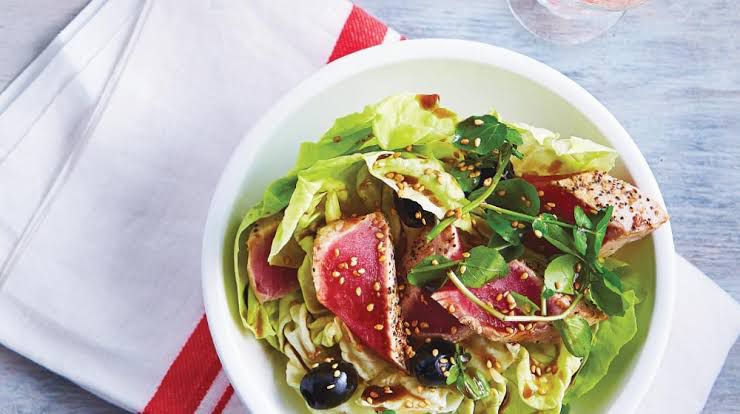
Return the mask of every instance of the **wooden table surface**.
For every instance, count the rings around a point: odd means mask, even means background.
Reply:
[[[654,172],[661,187],[671,215],[677,250],[704,271],[736,299],[740,299],[740,278],[737,274],[740,254],[740,216],[733,211],[740,203],[740,11],[740,2],[733,0],[652,0],[646,5],[627,14],[617,26],[604,36],[587,44],[573,47],[556,46],[535,38],[518,25],[503,0],[468,0],[464,2],[435,0],[394,1],[390,0],[356,0],[360,5],[410,38],[439,37],[471,39],[491,43],[521,52],[553,66],[582,85],[609,108],[636,140]],[[67,381],[0,346],[0,414],[23,413],[116,413],[120,411]],[[88,0],[1,0],[0,5],[0,91],[18,74],[86,4]],[[740,413],[740,347],[736,342],[705,408],[704,413]],[[691,373],[686,373],[686,381],[691,381]]]

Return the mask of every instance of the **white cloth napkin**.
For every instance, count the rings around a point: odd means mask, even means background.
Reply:
[[[204,319],[199,280],[200,239],[210,197],[224,163],[244,132],[280,95],[331,59],[362,47],[398,39],[399,35],[343,0],[295,1],[183,0],[94,0],[0,97],[0,321],[0,342],[112,402],[134,412],[243,412],[217,361]],[[704,404],[711,386],[740,330],[740,308],[724,291],[679,257],[679,285],[674,327],[661,372],[639,412],[697,413]],[[709,315],[724,314],[720,324]]]

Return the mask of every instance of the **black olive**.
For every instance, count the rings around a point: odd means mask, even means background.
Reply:
[[[333,408],[338,406],[347,401],[354,393],[358,386],[359,378],[357,371],[351,363],[340,361],[334,361],[320,364],[306,373],[300,383],[300,392],[307,403],[311,408],[319,410]]]
[[[452,365],[452,359],[455,353],[455,345],[451,342],[441,339],[432,339],[429,343],[424,343],[415,350],[415,355],[410,361],[410,370],[420,383],[426,386],[438,386],[446,384],[445,372],[449,371]]]
[[[429,225],[435,225],[435,216],[431,213],[424,210],[422,208],[419,204],[412,200],[404,198],[401,198],[394,194],[394,206],[397,211],[402,222],[407,226],[417,228]]]

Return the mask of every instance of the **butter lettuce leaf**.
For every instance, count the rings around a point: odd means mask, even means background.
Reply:
[[[418,203],[425,210],[430,212],[440,219],[445,217],[446,212],[462,207],[467,202],[464,193],[454,178],[446,172],[442,163],[434,159],[421,157],[414,154],[406,153],[395,156],[390,152],[377,152],[368,154],[364,157],[369,173],[396,191],[399,197],[410,199]],[[399,174],[403,179],[398,178]]]
[[[517,175],[538,175],[542,176],[575,173],[587,171],[602,171],[606,172],[612,169],[618,154],[614,149],[583,138],[573,136],[567,138],[546,129],[534,127],[525,123],[507,122],[507,124],[520,132],[524,142],[516,148],[525,155],[522,159],[512,157],[512,163]]]
[[[334,192],[337,197],[347,198],[346,194],[351,188],[354,193],[354,185],[357,171],[365,154],[353,154],[325,160],[318,161],[312,166],[298,173],[296,187],[285,210],[283,218],[276,232],[271,248],[269,260],[273,260],[289,241],[303,219],[303,226],[316,220],[314,214],[320,199],[326,197],[328,192]],[[304,217],[310,219],[305,221]]]
[[[378,145],[383,149],[388,150],[403,148],[410,145],[425,144],[437,141],[447,140],[453,135],[457,121],[456,116],[449,110],[437,108],[424,108],[416,94],[405,93],[388,97],[374,105],[375,116],[372,126],[373,133],[377,140]]]
[[[611,364],[618,354],[622,347],[632,340],[637,332],[637,324],[635,310],[635,305],[637,300],[634,291],[629,291],[623,293],[628,306],[623,316],[613,316],[597,325],[592,341],[591,352],[576,377],[566,396],[566,402],[579,398],[595,387],[601,379],[605,377]]]

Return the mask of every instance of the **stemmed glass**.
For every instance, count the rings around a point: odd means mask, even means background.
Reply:
[[[519,22],[528,30],[534,34],[546,40],[562,44],[579,44],[592,39],[602,34],[618,22],[626,10],[642,5],[647,0],[508,0],[510,9]]]

